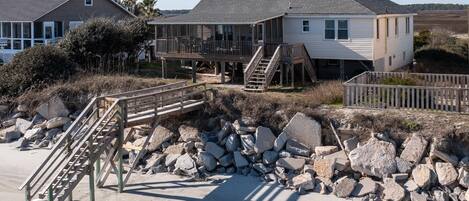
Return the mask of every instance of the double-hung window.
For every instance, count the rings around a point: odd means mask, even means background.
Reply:
[[[348,26],[348,20],[338,20],[338,39],[341,40],[347,40],[349,39]]]
[[[399,33],[399,20],[396,16],[395,21],[395,35],[397,36]]]
[[[329,39],[334,40],[336,37],[335,20],[325,20],[325,39]]]
[[[303,33],[308,33],[310,30],[310,24],[309,20],[303,20],[302,25],[302,29]]]
[[[325,39],[330,40],[348,40],[349,38],[349,27],[348,20],[325,20]]]

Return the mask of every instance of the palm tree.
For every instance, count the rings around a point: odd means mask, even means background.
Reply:
[[[157,0],[142,0],[144,1],[140,2],[138,8],[139,6],[140,13],[144,16],[148,18],[154,17],[159,15],[159,13],[155,6],[157,2]]]
[[[126,8],[130,11],[134,13],[135,13],[136,8],[137,4],[137,0],[121,0],[120,3]]]

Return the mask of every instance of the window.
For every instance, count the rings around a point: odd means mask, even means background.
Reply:
[[[69,24],[69,30],[72,30],[78,27],[82,24],[83,24],[83,21],[70,21]]]
[[[13,49],[16,50],[21,50],[22,48],[21,44],[21,40],[13,40]]]
[[[399,22],[397,16],[395,19],[395,35],[397,36],[399,32]]]
[[[24,49],[32,47],[31,46],[31,40],[24,40],[23,43],[23,47]]]
[[[348,32],[348,20],[338,20],[338,39],[341,40],[347,40],[349,39]]]
[[[380,37],[380,22],[378,18],[376,21],[376,30],[377,34],[376,32],[377,35],[376,36],[378,40]]]
[[[310,24],[309,20],[303,20],[303,32],[305,33],[310,31]]]
[[[409,34],[410,32],[410,17],[406,17],[406,34]]]
[[[34,22],[34,38],[43,38],[43,22]]]
[[[5,40],[7,44],[4,48],[4,49],[9,50],[10,50],[12,46],[11,47],[11,42],[13,42],[9,39]]]
[[[93,0],[84,0],[85,4],[85,6],[92,6],[93,4]]]
[[[389,37],[389,20],[390,19],[386,18],[386,37]]]
[[[31,38],[32,34],[31,33],[31,23],[23,23],[23,38]]]
[[[54,22],[55,33],[55,37],[63,37],[63,22],[59,21],[55,21],[57,22]]]
[[[13,37],[16,38],[20,38],[22,37],[21,33],[22,25],[21,23],[13,23]]]
[[[325,20],[325,39],[333,39],[337,38],[335,36],[335,20]]]
[[[392,66],[392,58],[393,57],[389,56],[389,66]]]
[[[5,23],[2,23],[2,35],[0,35],[4,38],[11,38],[12,34],[11,36],[11,23],[7,22],[3,22]]]

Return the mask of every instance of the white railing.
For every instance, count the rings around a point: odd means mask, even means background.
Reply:
[[[260,46],[256,52],[253,57],[244,71],[244,84],[246,85],[251,77],[253,73],[262,59],[264,54],[264,50],[263,46]]]

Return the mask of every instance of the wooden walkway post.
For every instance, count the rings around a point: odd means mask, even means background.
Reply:
[[[225,84],[225,72],[226,62],[221,62],[221,70],[220,74],[221,78],[221,83],[224,84]]]
[[[166,70],[167,62],[165,58],[163,58],[162,61],[162,78],[165,79],[166,77]]]
[[[121,103],[119,106],[119,126],[118,137],[116,143],[118,147],[117,148],[117,155],[118,165],[117,170],[118,170],[117,174],[118,184],[118,193],[122,193],[124,188],[123,177],[123,170],[124,172],[123,165],[123,150],[124,132],[124,117],[125,115],[124,104]]]
[[[197,65],[196,61],[191,61],[192,63],[192,81],[193,83],[197,83]]]

